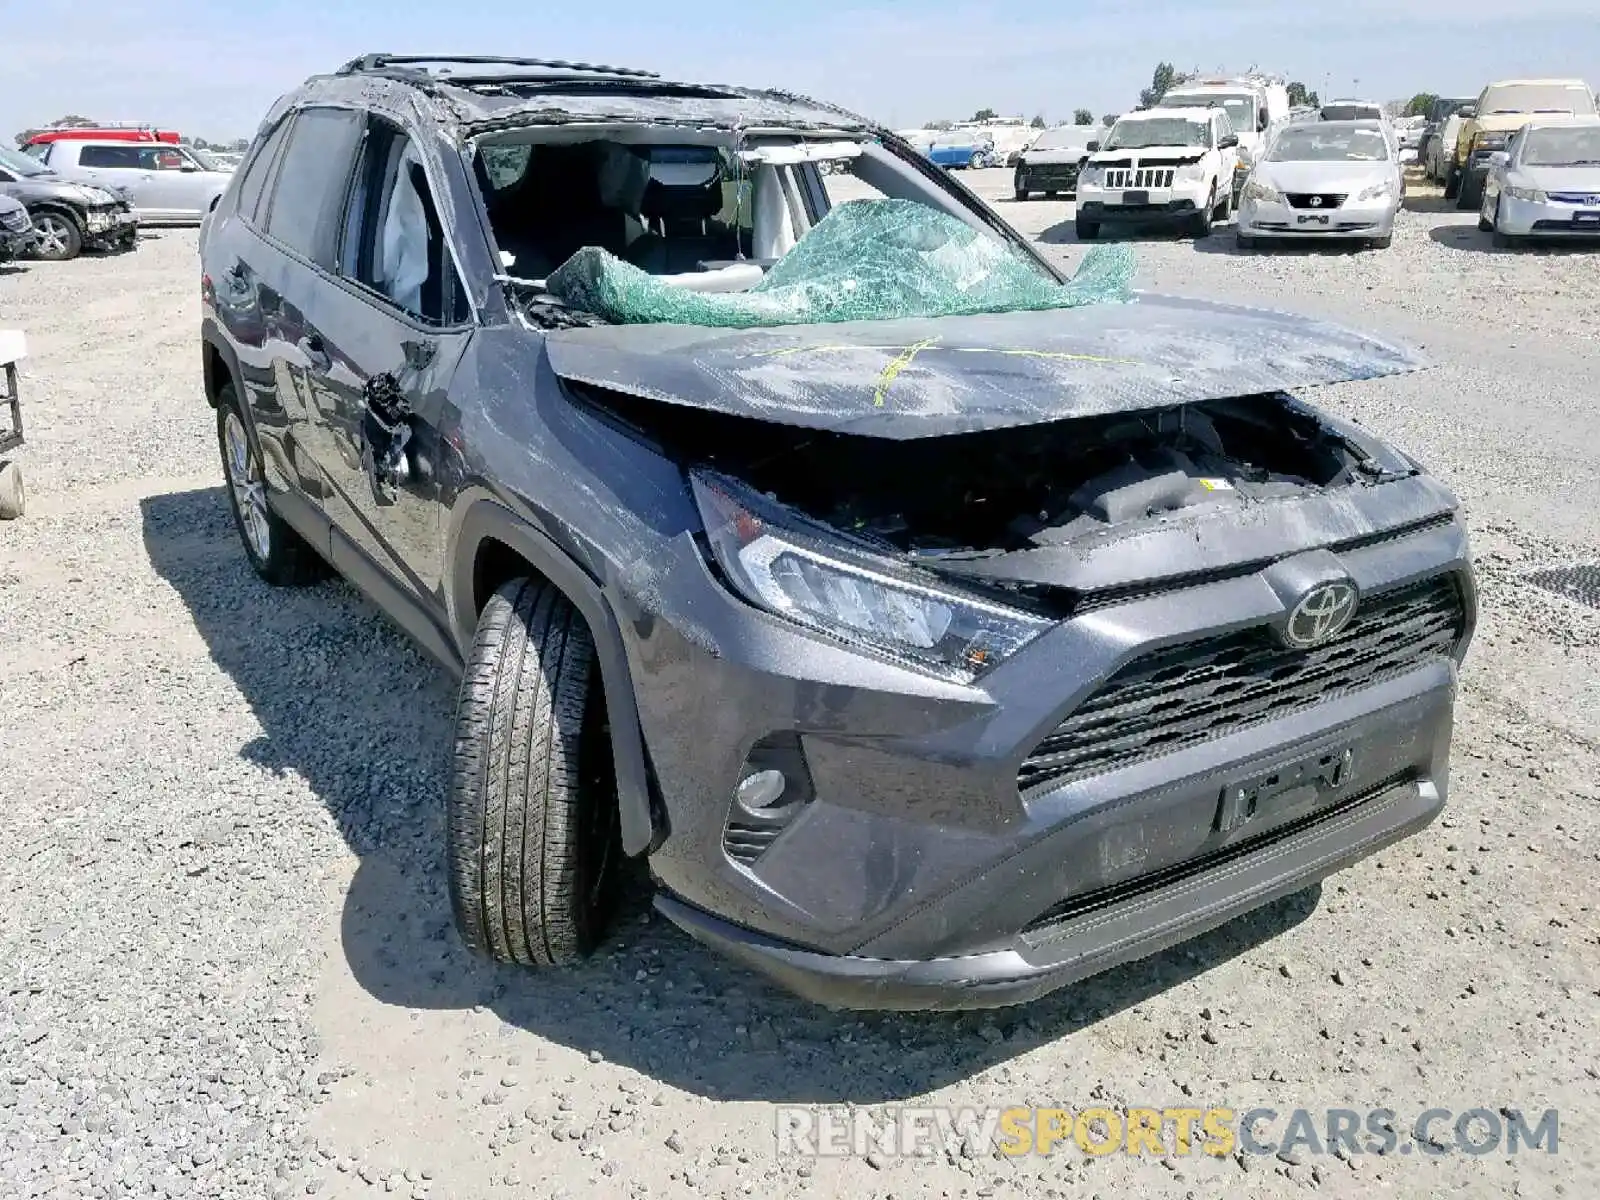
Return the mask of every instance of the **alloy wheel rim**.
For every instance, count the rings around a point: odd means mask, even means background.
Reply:
[[[258,558],[264,561],[269,557],[271,547],[264,487],[259,462],[238,416],[230,411],[225,422],[225,458],[226,469],[236,508],[248,545]]]
[[[50,253],[60,253],[65,251],[67,243],[65,228],[60,219],[52,216],[43,216],[34,222],[39,233],[40,249]]]

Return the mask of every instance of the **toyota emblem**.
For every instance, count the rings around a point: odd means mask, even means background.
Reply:
[[[1282,641],[1291,648],[1308,649],[1328,641],[1346,628],[1355,615],[1358,599],[1356,588],[1348,582],[1334,582],[1318,586],[1307,592],[1292,609],[1281,631]]]

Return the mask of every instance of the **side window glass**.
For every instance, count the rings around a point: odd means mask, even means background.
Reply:
[[[345,223],[347,231],[341,266],[346,275],[418,320],[435,325],[454,325],[467,317],[466,297],[450,255],[430,185],[415,144],[398,128],[375,118],[367,139],[358,178],[352,191]]]
[[[257,151],[250,159],[239,184],[237,211],[248,222],[256,225],[260,202],[275,159],[292,122],[292,117],[285,117],[259,145]]]
[[[80,152],[79,165],[85,167],[121,169],[138,169],[140,166],[138,146],[84,146]]]
[[[320,266],[332,269],[347,189],[362,130],[361,118],[352,111],[327,108],[311,108],[300,111],[278,168],[266,224],[267,235]]]

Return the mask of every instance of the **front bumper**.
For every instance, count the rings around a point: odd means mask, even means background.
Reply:
[[[649,614],[618,602],[644,735],[670,833],[650,858],[663,913],[697,936],[806,995],[842,1007],[962,1007],[1018,1002],[1188,937],[1319,878],[1425,825],[1445,799],[1455,679],[1454,661],[1446,658],[1283,714],[1074,777],[1024,786],[1019,774],[1043,741],[1129,664],[1161,649],[1258,628],[1284,612],[1269,580],[1278,568],[1114,603],[1060,624],[972,686],[943,683],[814,639],[731,598],[691,549],[670,565],[675,608],[693,621]],[[1463,530],[1453,522],[1341,552],[1337,562],[1366,596],[1446,573],[1460,584],[1469,639],[1475,605]],[[802,782],[799,813],[774,832],[748,829],[731,793],[777,736],[784,773]],[[1306,762],[1344,761],[1337,783],[1313,782],[1240,824],[1226,819],[1218,800],[1266,778],[1300,776]],[[1432,484],[1391,484],[1420,498]],[[1092,911],[1062,913],[1062,904],[1092,904]],[[1346,801],[1373,793],[1371,802],[1346,810]]]
[[[88,211],[84,218],[86,241],[95,246],[109,246],[131,241],[137,237],[139,225],[137,214],[124,205]]]
[[[1302,209],[1274,202],[1246,199],[1241,203],[1237,215],[1237,228],[1240,233],[1258,237],[1309,238],[1382,238],[1392,236],[1398,205],[1390,200],[1363,202],[1349,201],[1337,208]]]
[[[0,261],[6,261],[16,258],[24,257],[32,248],[35,243],[37,236],[31,225],[20,232],[0,226]]]
[[[1080,216],[1104,223],[1127,222],[1156,222],[1189,218],[1201,210],[1205,202],[1204,184],[1176,185],[1170,188],[1131,192],[1080,183],[1077,190],[1077,211]]]
[[[1427,827],[1444,808],[1444,796],[1435,780],[1403,780],[1351,799],[1329,815],[1238,858],[1227,859],[1083,917],[1020,936],[1012,947],[972,955],[916,960],[824,955],[756,934],[663,894],[656,897],[656,908],[691,936],[809,1000],[829,1007],[874,1010],[975,1009],[1023,1003],[1128,962],[1148,957],[1297,891]]]
[[[1560,237],[1600,237],[1600,205],[1567,204],[1552,200],[1540,201],[1521,200],[1501,192],[1496,220],[1500,233],[1515,236]]]
[[[1015,181],[1015,190],[1020,193],[1029,192],[1059,193],[1074,194],[1077,189],[1079,166],[1073,163],[1051,164],[1031,164],[1024,162],[1017,166]]]

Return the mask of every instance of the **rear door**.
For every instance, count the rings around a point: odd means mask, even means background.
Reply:
[[[238,279],[229,285],[249,294],[262,329],[264,366],[270,375],[273,408],[267,416],[281,442],[284,469],[310,501],[321,503],[328,489],[328,464],[336,453],[327,440],[327,372],[347,334],[331,328],[339,313],[331,298],[338,293],[337,257],[343,213],[363,129],[363,114],[349,109],[313,106],[297,110],[279,148],[269,190],[257,205],[256,234],[233,267]]]
[[[449,412],[445,396],[472,333],[471,307],[434,201],[441,184],[430,172],[411,133],[391,121],[371,115],[344,216],[339,265],[342,286],[328,293],[325,310],[337,340],[313,385],[320,400],[315,414],[319,460],[330,481],[326,510],[335,527],[334,558],[342,570],[385,601],[402,598],[433,618],[442,611],[442,549],[436,466],[443,458],[441,427]]]

